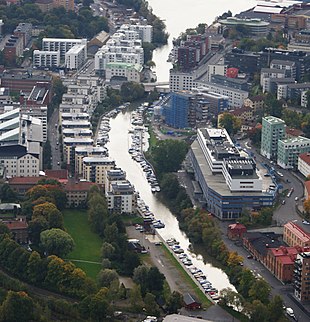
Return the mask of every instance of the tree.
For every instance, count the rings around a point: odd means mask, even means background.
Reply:
[[[64,222],[62,213],[57,209],[53,209],[48,215],[48,224],[50,229],[53,228],[58,228],[63,230],[64,228]]]
[[[273,321],[269,319],[269,317],[268,310],[266,306],[258,300],[254,300],[250,306],[250,322],[258,322],[256,321],[262,322],[266,322]]]
[[[103,242],[101,249],[101,255],[104,260],[105,258],[110,259],[112,255],[113,255],[115,251],[115,247],[109,243],[107,242]]]
[[[166,304],[168,313],[172,314],[174,313],[178,313],[178,310],[182,308],[183,304],[183,295],[176,291],[173,291],[169,296]]]
[[[165,279],[165,276],[161,273],[160,272],[157,267],[151,267],[147,275],[147,282],[148,290],[153,293],[159,294],[163,291],[163,287]]]
[[[220,127],[225,128],[229,135],[231,135],[235,134],[239,131],[241,127],[241,123],[240,119],[239,119],[230,113],[226,112],[222,114],[219,120],[219,125]]]
[[[310,198],[309,198],[303,202],[303,206],[305,211],[307,215],[307,218],[309,218],[310,212]]]
[[[6,234],[10,235],[11,233],[8,227],[4,223],[0,222],[0,235]]]
[[[238,311],[241,311],[244,303],[244,299],[242,297],[239,293],[235,292],[230,288],[226,288],[221,291],[221,303],[226,306],[231,306]]]
[[[121,85],[121,89],[120,93],[123,101],[128,101],[130,102],[135,101],[144,97],[145,93],[144,87],[143,84],[141,84],[134,82],[125,82]]]
[[[35,251],[33,251],[29,257],[26,270],[27,270],[27,275],[30,282],[36,285],[40,285],[43,281],[45,277],[46,273],[46,269],[39,253]]]
[[[145,305],[145,309],[148,314],[156,316],[159,316],[160,313],[158,304],[156,302],[156,296],[151,293],[146,293],[144,300]]]
[[[270,321],[278,321],[284,316],[283,311],[283,301],[280,295],[275,295],[270,302],[268,306],[269,314]]]
[[[29,233],[29,237],[33,244],[38,245],[40,242],[40,236],[41,232],[47,229],[48,229],[48,223],[46,219],[43,216],[39,216],[29,222],[29,226],[28,229]]]
[[[177,141],[169,139],[170,140],[165,140],[159,141],[157,145],[151,149],[151,156],[155,164],[156,171],[160,174],[170,172],[176,172],[180,167],[185,157],[188,150],[188,145],[183,141]]]
[[[258,300],[262,303],[264,304],[268,304],[269,302],[269,297],[271,288],[270,287],[268,283],[264,280],[260,278],[258,279],[256,279],[249,290],[249,296],[254,300]]]
[[[136,285],[134,285],[130,291],[130,301],[131,307],[134,311],[139,312],[141,312],[144,306],[144,303],[142,298],[140,286]]]
[[[145,294],[147,290],[148,286],[148,277],[149,269],[148,267],[144,265],[140,265],[134,269],[133,276],[133,280],[136,284],[140,285],[140,289],[142,294]]]
[[[234,266],[239,265],[241,265],[239,264],[243,262],[243,257],[239,255],[238,254],[235,250],[234,252],[229,252],[229,255],[227,261],[228,266]]]
[[[34,304],[32,300],[26,292],[19,291],[21,292],[8,291],[8,293],[1,307],[1,321],[8,322],[17,322],[15,321],[23,322],[27,322],[33,320],[33,312]]]
[[[74,241],[70,235],[64,231],[60,229],[56,228],[51,228],[53,229],[46,230],[42,232],[41,231],[40,237],[41,245],[42,249],[48,253],[49,254],[54,254],[61,257],[64,256],[73,250],[75,245]]]
[[[17,195],[15,191],[13,191],[13,189],[9,186],[10,185],[5,183],[5,184],[2,185],[0,189],[0,198],[1,202],[5,203],[5,202],[9,203],[14,202],[17,200]]]
[[[58,210],[56,206],[53,203],[49,202],[44,202],[46,203],[39,204],[33,207],[33,219],[34,219],[41,216],[45,218],[47,221],[49,216],[52,211],[56,211]]]
[[[98,283],[101,287],[105,287],[109,288],[112,282],[119,279],[119,277],[116,271],[115,270],[107,269],[102,269],[98,274],[97,279]]]

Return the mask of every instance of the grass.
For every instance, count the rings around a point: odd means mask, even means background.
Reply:
[[[87,275],[92,278],[95,279],[97,275],[101,268],[101,264],[100,251],[102,245],[102,241],[100,237],[91,231],[88,221],[86,211],[78,210],[66,210],[63,212],[64,218],[64,225],[69,234],[71,235],[74,240],[75,244],[75,248],[72,252],[68,254],[67,259],[74,260],[80,260],[84,261],[97,262],[95,263],[88,263],[76,261],[73,261],[74,264],[84,270]]]
[[[155,134],[150,124],[149,129],[149,136],[150,134],[149,141],[149,149],[157,145],[158,139],[157,139]]]
[[[127,225],[143,224],[143,218],[137,215],[138,216],[122,215],[121,218],[124,224]]]
[[[207,308],[211,306],[211,302],[201,290],[180,264],[170,251],[165,245],[162,245],[162,247],[167,257],[168,257],[179,272],[182,277],[191,287],[195,293],[204,308]]]

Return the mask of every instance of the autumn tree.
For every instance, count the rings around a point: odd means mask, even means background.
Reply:
[[[52,211],[57,210],[58,210],[55,204],[54,204],[50,202],[44,202],[46,203],[39,204],[33,207],[33,218],[38,218],[36,217],[43,216],[47,221],[49,216],[49,215]]]
[[[222,114],[221,115],[219,121],[219,126],[226,129],[229,135],[231,135],[235,134],[240,130],[241,126],[241,120],[235,116],[230,113],[226,112]]]
[[[75,245],[74,241],[70,235],[66,232],[60,229],[56,228],[51,228],[53,229],[46,230],[42,232],[41,231],[40,237],[41,245],[42,249],[48,253],[49,254],[54,254],[58,256],[64,256],[73,250]]]
[[[228,266],[233,266],[240,265],[240,263],[243,263],[243,257],[239,255],[238,254],[235,250],[234,252],[229,252],[229,255],[227,261]]]
[[[6,322],[25,322],[32,321],[34,313],[33,311],[34,307],[33,300],[29,297],[27,293],[21,291],[19,292],[9,291],[5,299],[0,308],[0,316],[1,316],[0,320]]]

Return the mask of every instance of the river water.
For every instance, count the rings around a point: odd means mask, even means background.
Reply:
[[[166,30],[170,35],[167,46],[164,46],[154,51],[153,56],[153,60],[156,65],[157,80],[160,82],[167,82],[169,79],[169,70],[172,66],[171,63],[167,62],[168,56],[172,48],[172,40],[177,37],[188,28],[194,28],[200,23],[205,23],[209,25],[213,22],[216,17],[229,10],[231,11],[233,15],[251,8],[256,5],[256,0],[235,0],[231,1],[227,0],[170,0],[166,1],[160,0],[148,0],[149,5],[153,10],[154,14],[166,22]]]
[[[154,214],[156,218],[162,220],[165,224],[165,228],[158,231],[162,238],[165,240],[173,237],[180,242],[181,247],[186,251],[190,243],[188,239],[184,233],[179,228],[178,222],[175,216],[170,212],[168,208],[161,203],[152,192],[149,184],[146,179],[145,174],[139,164],[133,160],[128,152],[131,144],[130,137],[127,130],[131,129],[131,112],[126,112],[124,113],[119,113],[115,118],[110,120],[110,125],[111,129],[109,135],[110,141],[107,145],[110,157],[116,161],[116,165],[126,171],[127,179],[134,185],[136,190],[139,191],[141,197],[149,207]],[[228,287],[234,288],[229,282],[227,275],[221,270],[208,263],[204,263],[201,255],[191,254],[191,258],[194,265],[202,270],[206,275],[208,280],[219,290]]]

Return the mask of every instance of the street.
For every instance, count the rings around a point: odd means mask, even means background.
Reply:
[[[52,169],[60,169],[61,167],[61,156],[60,147],[59,143],[57,146],[57,142],[59,142],[59,134],[58,130],[59,122],[59,113],[58,109],[55,109],[48,122],[48,138],[50,142],[51,146]],[[54,125],[57,124],[57,127]]]

